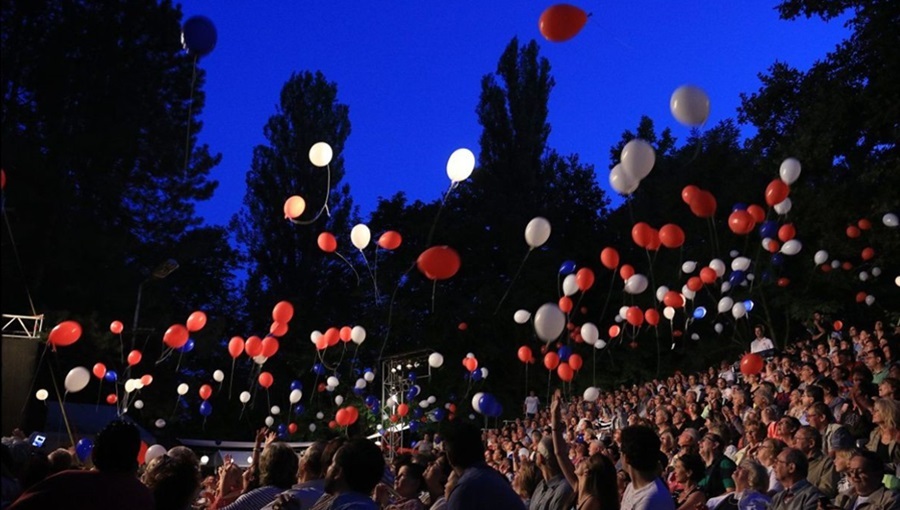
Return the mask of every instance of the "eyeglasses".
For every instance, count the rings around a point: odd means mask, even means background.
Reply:
[[[866,475],[864,476],[868,476],[868,474],[865,470],[858,468],[856,469],[849,469],[847,470],[848,476],[860,477]]]

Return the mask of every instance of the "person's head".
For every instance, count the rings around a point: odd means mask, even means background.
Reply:
[[[833,460],[836,473],[844,473],[848,471],[850,465],[850,461],[852,457],[859,453],[859,450],[851,446],[847,446],[849,447],[833,450]]]
[[[877,425],[886,430],[896,430],[900,425],[900,404],[895,400],[888,398],[880,398],[875,400],[872,413],[872,422]]]
[[[115,420],[107,425],[97,436],[95,440],[95,445],[92,451],[92,460],[95,467],[101,471],[115,473],[126,473],[130,474],[136,472],[138,466],[137,458],[141,445],[140,433],[134,424],[121,420]]]
[[[535,464],[529,461],[521,462],[518,470],[515,474],[512,485],[516,493],[523,499],[530,499],[536,488],[542,479],[540,473]]]
[[[548,437],[544,437],[539,444],[537,450],[536,462],[538,466],[547,479],[554,476],[560,472],[560,468],[554,452],[552,438]]]
[[[756,338],[763,338],[765,331],[763,326],[762,325],[759,325],[755,326],[754,331]]]
[[[847,470],[850,483],[856,493],[863,496],[867,496],[882,486],[882,482],[885,472],[884,465],[878,455],[872,452],[865,451],[859,452],[850,459],[849,469]]]
[[[421,491],[425,489],[425,480],[424,476],[425,470],[425,465],[411,463],[405,465],[400,468],[395,479],[394,488],[400,495],[406,498],[415,498]]]
[[[55,450],[48,455],[48,459],[50,463],[51,470],[51,474],[67,470],[72,468],[74,464],[74,460],[72,455],[68,450],[61,448]]]
[[[623,429],[621,433],[621,453],[624,464],[643,475],[655,476],[659,463],[659,454],[660,442],[658,437],[654,431],[648,427],[642,426],[630,426]]]
[[[733,474],[733,478],[736,486],[736,490],[741,491],[751,489],[764,494],[768,491],[769,477],[766,469],[763,465],[756,461],[751,459],[744,459],[736,468]]]
[[[767,466],[771,466],[774,462],[785,446],[783,442],[774,438],[768,438],[762,442],[762,443],[757,450],[756,457],[759,462]]]
[[[576,475],[587,492],[592,495],[600,501],[616,501],[618,498],[618,492],[616,478],[616,469],[614,464],[607,456],[600,454],[596,454],[579,463],[576,469]]]
[[[687,428],[678,436],[677,443],[680,449],[691,451],[696,451],[699,439],[699,434],[697,430],[693,428]]]
[[[704,435],[699,444],[699,454],[705,459],[714,458],[724,451],[725,444],[720,436],[715,433],[708,433]]]
[[[864,363],[869,369],[875,372],[883,370],[886,358],[882,348],[873,347],[865,351],[865,356]]]
[[[164,454],[159,456],[150,461],[142,477],[142,481],[152,492],[158,509],[180,509],[189,508],[200,489],[200,467],[196,455],[187,455],[178,452],[174,455]]]
[[[778,456],[774,464],[774,472],[778,481],[785,487],[789,487],[798,481],[806,478],[808,474],[808,459],[801,451],[791,448],[785,448]]]
[[[456,470],[461,471],[483,461],[484,455],[484,445],[482,441],[480,432],[474,425],[458,420],[449,422],[442,434],[444,441],[444,450],[451,465]]]
[[[661,451],[666,453],[671,452],[675,445],[675,440],[674,436],[670,430],[667,430],[659,435],[661,444]]]
[[[327,443],[320,440],[314,442],[300,455],[298,473],[298,479],[305,481],[320,479],[324,478],[327,467],[324,462],[325,460],[323,456]]]
[[[810,382],[815,379],[818,373],[818,370],[814,363],[810,362],[805,362],[801,365],[800,374],[800,379],[805,382]]]
[[[810,425],[811,426],[820,431],[824,430],[828,424],[834,421],[832,412],[828,406],[822,402],[815,402],[807,411],[807,419]]]
[[[892,377],[887,377],[878,385],[878,394],[880,398],[887,398],[895,400],[900,399],[900,380]]]
[[[703,460],[699,455],[693,454],[689,454],[679,457],[674,464],[674,477],[677,482],[681,484],[685,484],[689,482],[692,485],[698,484],[705,476],[706,466]]]
[[[374,443],[364,438],[355,438],[344,443],[336,452],[325,477],[325,491],[330,494],[351,491],[366,494],[371,493],[384,474],[385,464],[381,451]]]
[[[283,442],[274,442],[267,445],[264,449],[260,457],[260,482],[262,486],[273,486],[283,489],[289,489],[295,482],[299,464],[299,458],[289,445]]]
[[[816,453],[821,451],[821,445],[822,437],[818,430],[811,426],[803,426],[793,435],[793,448],[798,450],[808,457],[812,457]]]
[[[798,419],[791,416],[784,416],[777,422],[776,431],[779,437],[788,444],[790,442],[794,434],[800,426],[800,423]]]

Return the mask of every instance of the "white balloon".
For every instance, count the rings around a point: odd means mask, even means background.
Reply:
[[[739,271],[745,271],[750,268],[751,260],[746,257],[741,256],[736,258],[732,261],[731,266],[732,270]]]
[[[369,382],[373,382],[375,378],[375,374],[371,371],[366,371],[363,376],[366,381]]]
[[[595,349],[602,349],[606,347],[607,346],[607,342],[601,339],[599,339],[594,345]]]
[[[656,299],[661,302],[669,291],[670,289],[666,286],[665,285],[658,287],[658,288],[656,292]]]
[[[869,276],[868,272],[862,271],[859,274],[859,279],[864,282],[868,280]]]
[[[182,396],[188,393],[189,389],[188,385],[184,383],[182,383],[178,385],[177,390],[178,395]]]
[[[900,287],[900,276],[896,276],[898,277],[895,277],[895,285],[898,287]]]
[[[365,341],[366,337],[366,331],[364,327],[357,325],[352,328],[351,333],[351,339],[355,344],[360,345]]]
[[[721,293],[725,293],[732,289],[731,288],[731,283],[728,281],[724,281],[721,285],[721,289],[720,291]]]
[[[351,242],[357,249],[362,250],[367,247],[371,239],[371,233],[369,228],[364,224],[361,223],[354,226],[351,230]]]
[[[873,267],[871,270],[871,275],[875,277],[876,277],[880,276],[882,272],[881,268],[877,267]]]
[[[482,413],[482,410],[480,408],[479,402],[481,398],[484,394],[483,392],[477,392],[473,397],[471,401],[472,407],[473,409],[479,413]]]
[[[166,422],[165,420],[160,418],[155,421],[155,426],[158,428],[163,428],[166,426]]]
[[[241,403],[245,404],[249,402],[251,398],[251,394],[249,392],[245,391],[240,394],[239,399]]]
[[[38,389],[35,394],[35,397],[40,401],[45,401],[49,396],[49,392],[45,389]]]
[[[429,403],[427,400],[423,400],[418,403],[420,408],[424,409],[428,407]]]
[[[894,228],[900,225],[900,220],[896,214],[892,213],[886,213],[882,219],[883,224],[888,227]]]
[[[549,343],[556,340],[565,328],[566,322],[566,315],[561,311],[556,303],[546,303],[537,310],[534,319],[534,328],[538,337],[545,342]]]
[[[663,311],[663,314],[666,319],[671,320],[674,318],[676,312],[674,308],[670,306],[666,306]]]
[[[365,388],[367,386],[367,382],[362,378],[358,378],[354,385],[355,389],[361,390]]]
[[[316,330],[315,330],[311,332],[310,337],[310,341],[314,344],[323,336],[323,332]]]
[[[624,321],[624,319],[621,314],[617,314],[614,318],[614,320],[616,323],[620,323]]]
[[[625,317],[629,308],[628,306],[621,306],[619,310],[618,315]]]
[[[268,358],[261,354],[253,358],[253,360],[256,364],[261,365],[262,365],[266,362]]]
[[[208,464],[210,459],[209,458],[207,455],[203,455],[202,457],[201,455],[200,461],[201,465],[206,465]]]
[[[433,404],[437,401],[436,397],[432,395],[433,396],[429,396],[427,400],[429,404]]]
[[[548,220],[542,217],[534,217],[527,225],[525,231],[525,238],[526,242],[532,249],[540,247],[547,242],[551,233],[551,226]]]
[[[429,365],[433,368],[439,368],[443,365],[444,361],[444,357],[439,352],[435,352],[430,354],[428,360]]]
[[[318,167],[324,167],[328,165],[332,159],[333,155],[333,151],[330,145],[325,142],[318,142],[311,147],[309,151],[309,159],[312,164]]]
[[[617,164],[613,168],[608,176],[610,187],[618,193],[625,196],[630,195],[639,188],[640,181],[635,179],[629,175],[627,175],[621,164]]]
[[[213,374],[213,379],[217,382],[221,382],[223,381],[225,376],[223,371],[221,370],[215,370]]]
[[[300,401],[302,397],[302,391],[298,389],[293,389],[289,395],[289,403],[294,404]]]
[[[693,333],[691,336],[692,340],[694,340],[696,341],[700,339],[700,337],[698,333]]]
[[[126,393],[130,393],[136,390],[137,388],[137,381],[134,379],[127,379],[124,385],[124,389]]]
[[[714,330],[719,334],[723,333],[724,327],[721,323],[716,323],[714,326]]]
[[[576,282],[576,278],[575,274],[568,274],[564,279],[562,285],[563,294],[566,296],[571,296],[580,291]]]
[[[739,319],[745,316],[747,312],[746,308],[743,302],[738,302],[733,305],[731,310],[733,315],[735,319]]]
[[[735,303],[731,297],[725,296],[720,299],[717,306],[717,311],[720,313],[724,313],[732,309]]]
[[[792,200],[788,197],[781,202],[775,205],[774,208],[777,214],[781,215],[785,215],[791,210],[792,206]]]
[[[323,419],[324,417],[324,413],[320,412],[319,411],[316,415],[316,418],[319,419]]]
[[[687,287],[687,285],[684,285],[681,292],[685,299],[689,300],[693,300],[696,295],[695,291],[694,291]]]
[[[144,385],[141,379],[134,379],[135,383],[134,384],[134,388],[137,390],[143,389]]]
[[[708,118],[710,111],[710,102],[709,98],[703,89],[692,85],[683,85],[674,91],[670,99],[670,110],[673,116],[677,121],[686,126],[693,127],[701,126]]]
[[[158,444],[153,444],[155,445],[150,446],[145,453],[145,462],[148,464],[154,459],[161,456],[167,452],[167,451],[163,446]]]
[[[523,309],[519,309],[521,310],[516,311],[513,318],[515,322],[519,324],[523,324],[527,322],[531,317],[531,313]]]
[[[827,251],[823,250],[818,250],[814,256],[814,264],[819,265],[824,264],[828,259],[829,255]]]
[[[142,409],[144,406],[144,402],[141,400],[136,400],[133,405],[136,409]]]
[[[454,151],[448,159],[446,167],[446,171],[448,176],[452,182],[460,182],[468,178],[472,173],[476,163],[474,154],[468,148],[461,148]]]
[[[74,393],[81,391],[86,387],[90,380],[90,372],[83,366],[73,368],[69,371],[65,379],[64,385],[67,392]]]
[[[630,294],[635,295],[642,293],[648,288],[648,280],[646,276],[637,273],[626,279],[624,287],[624,291]]]
[[[599,330],[596,325],[590,322],[587,322],[582,325],[581,330],[581,334],[585,342],[590,345],[594,345],[598,341],[599,337]]]
[[[343,404],[344,400],[344,397],[340,395],[336,395],[334,399],[335,404],[339,406]]]
[[[339,381],[337,377],[333,376],[329,376],[326,381],[328,386],[331,386],[336,387],[339,385]]]
[[[717,277],[722,277],[726,271],[726,267],[724,262],[720,259],[717,258],[710,261],[709,266],[711,268],[716,272]]]
[[[729,252],[729,256],[733,259],[739,256],[740,254],[741,253],[737,250],[732,250]]]
[[[682,264],[682,270],[685,274],[689,274],[693,273],[696,269],[697,265],[697,262],[693,261],[687,261]]]
[[[831,262],[831,266],[833,269],[837,269],[842,266],[840,261],[835,259]]]
[[[599,397],[599,390],[595,387],[589,387],[583,392],[583,397],[585,401],[592,402],[596,401]]]
[[[802,244],[799,240],[795,239],[791,239],[783,244],[780,251],[786,255],[792,256],[798,254],[802,249]]]
[[[785,183],[789,185],[793,184],[799,177],[801,173],[801,163],[796,159],[791,157],[784,160],[781,164],[779,172],[781,180]]]
[[[485,367],[482,367],[481,369],[482,379],[486,379],[487,378],[489,374],[489,370]]]
[[[629,141],[623,148],[621,154],[621,163],[624,172],[635,180],[639,181],[646,177],[651,171],[655,163],[655,151],[649,143],[643,140],[635,138]]]
[[[316,424],[312,423],[311,423],[308,428],[309,428],[310,432],[314,432],[316,429]]]
[[[267,427],[272,427],[274,424],[275,419],[271,416],[267,416],[264,421]]]

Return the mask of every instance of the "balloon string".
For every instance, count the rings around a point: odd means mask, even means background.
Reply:
[[[229,379],[229,401],[232,397],[232,393],[234,376],[234,370],[235,366],[236,358],[232,359],[231,371]]]
[[[186,131],[185,154],[183,169],[185,176],[186,176],[190,159],[191,149],[191,142],[193,102],[194,92],[197,75],[197,64],[199,56],[195,54],[192,65],[193,69],[189,95],[187,124]]]
[[[397,294],[404,281],[405,278],[412,269],[417,266],[415,260],[411,265],[401,276],[398,280],[397,285],[394,290],[389,305],[387,326],[385,336],[379,354],[378,363],[381,364],[384,351],[389,339],[392,326],[392,322],[394,305]]]
[[[360,254],[362,255],[365,265],[372,279],[376,302],[376,305],[379,299],[379,292],[376,277],[374,272],[371,266],[370,266],[363,250],[360,250]],[[375,256],[377,260],[377,247],[376,250],[376,254]]]
[[[602,322],[608,307],[610,301],[613,288],[613,285],[615,281],[616,273],[617,272],[613,271],[611,277],[608,294],[607,295],[603,308],[599,317]]]
[[[458,183],[456,182],[451,182],[451,184],[447,191],[443,194],[440,206],[433,222],[430,228],[429,233],[426,240],[425,246],[428,247],[431,245],[437,224],[438,224],[439,218],[444,207],[447,199],[449,195]]]
[[[534,248],[529,248],[525,256],[519,266],[515,274],[503,295],[500,300],[493,314],[496,316],[505,300],[508,296],[510,292],[522,271],[529,256],[533,249]]]
[[[328,217],[330,217],[330,212],[328,208],[328,201],[330,197],[331,177],[330,164],[326,165],[327,173],[327,178],[325,200],[323,205],[312,219],[303,221],[290,218],[288,220],[297,225],[310,225],[316,222],[321,216],[323,212],[326,212]]]
[[[359,274],[349,261],[342,255],[339,252],[336,251],[332,252],[347,264],[347,265],[353,272],[356,277],[357,281],[357,286],[359,286],[361,282],[360,276]]]
[[[435,301],[436,287],[437,279],[433,280],[433,285],[431,298],[432,304],[431,308],[431,312],[433,315],[435,308]]]
[[[54,371],[51,366],[51,368],[49,371],[51,376],[53,388],[58,400],[66,429],[73,448],[75,445],[74,437],[72,433],[64,403],[65,398],[64,395],[61,399],[59,391],[58,385]]]

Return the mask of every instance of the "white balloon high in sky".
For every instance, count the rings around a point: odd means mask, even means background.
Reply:
[[[683,85],[674,91],[670,99],[670,111],[677,121],[686,126],[693,127],[699,127],[705,123],[710,113],[710,102],[709,98],[704,90],[698,87],[691,85]]]
[[[310,162],[317,167],[325,167],[332,161],[333,153],[331,146],[325,142],[319,142],[310,147],[309,156]]]
[[[448,176],[453,183],[464,181],[472,174],[476,162],[474,154],[468,148],[460,148],[453,152],[447,161],[446,170]]]

